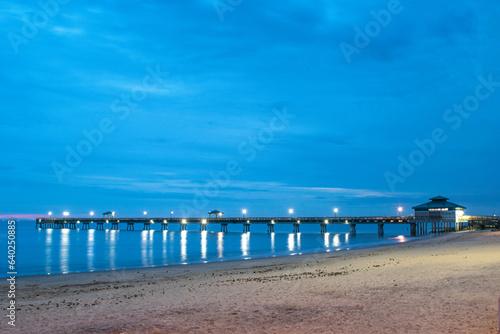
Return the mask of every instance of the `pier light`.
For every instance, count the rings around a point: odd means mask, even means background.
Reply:
[[[288,211],[288,212],[290,215],[291,216],[294,212],[294,211],[291,207]]]
[[[207,220],[205,219],[203,219],[202,222],[202,224],[205,224],[203,225],[207,224]]]
[[[81,222],[78,220],[77,223],[78,224]]]
[[[90,216],[94,216],[94,211],[90,211]]]
[[[247,210],[245,209],[243,209],[242,212],[243,217],[245,217],[246,213],[247,215]]]
[[[50,210],[48,213],[49,216],[52,216],[52,212]]]
[[[222,212],[219,212],[219,216],[222,217]]]
[[[249,219],[248,221],[247,219],[247,223],[250,223]]]
[[[336,217],[339,210],[337,209],[339,208],[334,208],[333,211],[335,215],[335,217]]]
[[[271,224],[274,224],[275,223],[274,220],[271,220]]]
[[[297,220],[297,223],[300,224],[300,220]]]
[[[153,223],[154,225],[154,222],[151,218],[150,223]]]
[[[398,208],[398,212],[401,216],[402,211],[403,213],[403,208],[404,207],[400,206]]]
[[[186,219],[183,219],[182,222],[182,224],[187,224],[187,223]]]
[[[63,214],[63,216],[69,216],[69,212],[68,211],[64,211]]]
[[[109,220],[106,220],[106,223],[109,223]]]
[[[328,220],[323,221],[326,223],[324,224],[328,224]]]
[[[163,220],[163,223],[167,223],[167,221],[165,220]]]
[[[144,211],[143,214],[145,216],[147,216],[147,211]]]
[[[113,219],[115,216],[115,212],[112,212]]]
[[[173,217],[174,211],[171,211],[171,219]]]

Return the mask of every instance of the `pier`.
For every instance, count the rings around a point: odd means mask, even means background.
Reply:
[[[232,231],[239,225],[242,232],[251,232],[251,225],[267,225],[267,233],[273,233],[275,224],[287,224],[291,226],[293,233],[300,233],[300,225],[318,225],[318,233],[326,233],[329,225],[342,224],[349,225],[351,235],[356,235],[356,225],[374,225],[379,236],[384,235],[384,226],[392,224],[405,224],[409,226],[410,236],[418,236],[432,233],[437,234],[458,231],[471,228],[500,228],[500,218],[495,216],[462,216],[456,223],[445,220],[428,219],[419,219],[414,216],[392,216],[378,217],[270,217],[224,218],[220,217],[204,218],[167,218],[163,217],[149,218],[70,218],[66,217],[60,218],[37,218],[35,227],[43,229],[51,228],[60,229],[64,228],[73,229],[89,229],[91,223],[95,224],[97,231],[106,229],[117,230],[124,228],[129,231],[133,231],[138,227],[148,231],[154,223],[160,225],[162,231],[167,231],[170,224],[178,224],[180,231],[187,230],[188,224],[198,224],[200,231],[206,231],[208,225],[220,224],[220,232],[229,232],[229,225],[233,226]]]

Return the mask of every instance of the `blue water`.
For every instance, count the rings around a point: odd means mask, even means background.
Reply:
[[[301,233],[293,234],[291,225],[275,225],[275,233],[267,234],[267,225],[252,225],[252,233],[242,233],[242,225],[229,225],[229,233],[218,232],[220,225],[208,225],[209,231],[200,232],[197,224],[188,225],[188,231],[179,232],[179,225],[170,224],[169,231],[160,231],[157,225],[150,231],[73,230],[67,229],[34,229],[35,221],[16,221],[16,272],[20,275],[48,274],[97,271],[207,262],[298,254],[303,253],[337,251],[383,244],[404,242],[410,239],[407,225],[385,225],[385,237],[378,237],[376,225],[357,225],[357,236],[348,235],[349,225],[328,225],[328,233],[323,235],[319,233],[319,225],[301,225]],[[2,225],[0,246],[7,254],[7,221],[1,221]],[[5,255],[0,276],[7,276],[7,258]]]

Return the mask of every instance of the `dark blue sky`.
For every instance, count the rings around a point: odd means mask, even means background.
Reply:
[[[291,206],[298,216],[330,214],[336,205],[344,215],[394,214],[400,204],[411,214],[410,207],[439,194],[468,207],[468,213],[500,214],[499,150],[500,92],[500,3],[496,1],[342,1],[179,1],[168,5],[161,1],[62,1],[42,7],[36,2],[0,1],[2,18],[0,94],[2,157],[0,163],[0,214],[7,215],[70,211],[72,215],[113,210],[120,216],[136,216],[146,210],[152,215],[203,215],[210,209],[222,209],[231,217],[247,207],[250,216],[284,215]]]

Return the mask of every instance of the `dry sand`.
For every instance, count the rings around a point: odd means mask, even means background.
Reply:
[[[400,244],[357,250],[250,260],[105,272],[47,276],[33,276],[18,279],[18,307],[16,332],[23,333],[498,333],[498,299],[500,295],[500,232],[485,231],[458,233]]]

